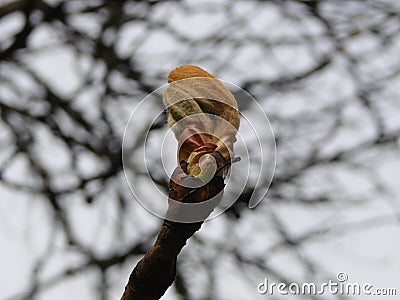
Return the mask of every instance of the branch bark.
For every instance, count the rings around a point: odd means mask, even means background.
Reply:
[[[181,223],[172,221],[165,219],[155,243],[133,269],[121,300],[149,300],[160,299],[175,279],[177,257],[189,238],[200,228],[203,222],[189,223]],[[188,188],[183,186],[184,181],[194,178],[185,174],[183,168],[176,168],[170,181],[169,188],[169,206],[167,214],[179,214],[180,207],[178,203],[199,203],[213,198],[222,196],[224,185],[223,177],[218,176],[214,176],[212,180],[205,185],[199,188]],[[206,215],[208,215],[220,201],[213,201],[212,205],[208,206]]]

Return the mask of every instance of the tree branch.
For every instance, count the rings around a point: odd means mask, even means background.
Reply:
[[[203,222],[187,223],[181,223],[168,220],[164,220],[156,241],[146,254],[142,260],[140,260],[132,272],[121,300],[149,300],[160,299],[175,279],[177,257],[189,238],[200,228]],[[180,203],[186,202],[193,203],[197,203],[205,201],[218,196],[222,196],[222,191],[224,187],[223,177],[215,176],[209,183],[199,188],[188,188],[181,185],[187,179],[192,177],[184,174],[181,168],[176,168],[173,174],[170,182],[169,207],[167,212],[167,216],[182,213]],[[207,216],[219,202],[212,201],[212,205],[208,206],[207,211]]]

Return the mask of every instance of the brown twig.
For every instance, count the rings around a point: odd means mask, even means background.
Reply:
[[[160,299],[168,288],[174,281],[176,273],[176,265],[177,257],[189,238],[200,228],[203,222],[187,223],[181,223],[168,220],[164,220],[156,241],[143,258],[135,267],[131,274],[123,295],[121,300],[149,300]],[[177,168],[173,174],[170,183],[170,200],[176,201],[170,201],[167,216],[172,213],[179,214],[179,204],[184,202],[197,203],[202,202],[220,195],[224,187],[223,177],[215,176],[212,180],[205,185],[199,188],[186,188],[178,184],[191,177],[185,175],[181,168]],[[206,215],[210,213],[218,202],[214,202],[208,208]]]

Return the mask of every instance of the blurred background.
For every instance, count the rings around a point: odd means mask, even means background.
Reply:
[[[1,246],[0,299],[10,300],[29,299],[119,299],[133,267],[152,244],[162,221],[148,212],[135,200],[124,177],[121,152],[124,129],[135,106],[149,93],[165,84],[168,72],[181,64],[194,64],[245,89],[256,99],[268,116],[275,135],[277,151],[276,171],[266,199],[252,211],[246,207],[256,187],[247,185],[236,202],[222,215],[204,224],[179,256],[176,281],[162,299],[352,299],[356,296],[268,296],[257,293],[257,285],[267,277],[271,282],[319,283],[335,280],[338,272],[347,272],[348,282],[371,283],[376,288],[395,288],[400,295],[400,198],[400,0],[354,0],[186,1],[115,1],[1,0],[0,5],[0,230]],[[137,149],[145,141],[144,132],[138,127],[136,142],[131,145],[133,179],[145,195],[148,177]],[[169,179],[156,160],[148,166],[154,182],[164,191]],[[152,124],[150,133],[156,141],[168,131],[164,114]],[[251,115],[255,104],[238,101],[242,114]],[[143,128],[153,121],[143,118]],[[385,299],[371,295],[369,299]]]

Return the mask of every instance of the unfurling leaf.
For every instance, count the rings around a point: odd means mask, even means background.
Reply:
[[[202,155],[220,152],[228,167],[234,157],[233,144],[236,140],[236,134],[239,127],[240,121],[236,100],[230,91],[217,79],[212,75],[200,68],[195,66],[181,66],[171,72],[168,77],[169,86],[164,93],[164,103],[168,110],[168,123],[175,135],[179,143],[178,158],[178,162],[185,161],[187,164],[187,174],[193,176],[204,179],[209,177],[211,167],[207,165],[207,161],[203,161],[203,165],[199,164]]]

